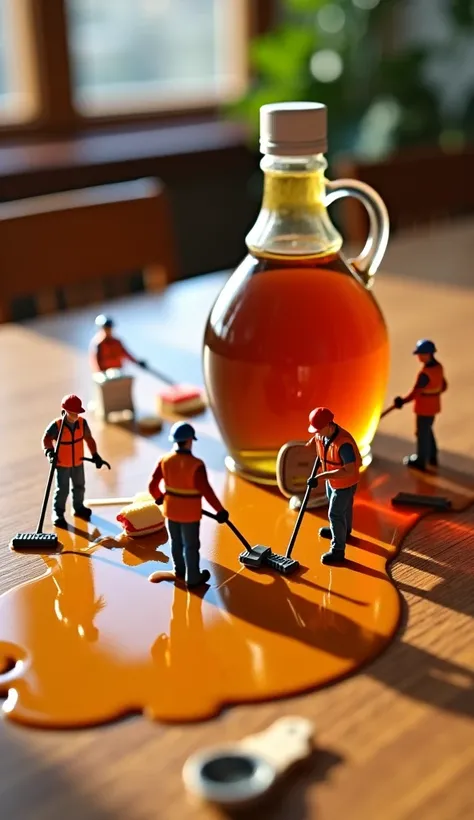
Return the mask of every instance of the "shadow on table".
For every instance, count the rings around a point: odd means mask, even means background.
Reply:
[[[389,571],[392,577],[394,565],[411,567],[425,573],[419,585],[401,580],[394,580],[397,589],[474,619],[474,516],[457,511],[449,511],[443,514],[420,508],[411,508],[423,513],[422,518],[403,537],[401,549],[391,563]],[[431,652],[407,643],[404,638],[409,615],[409,608],[405,598],[401,595],[402,613],[398,634],[388,646],[390,654],[385,654],[365,667],[365,673],[413,699],[459,714],[474,716],[474,673],[464,665],[436,656],[436,650]],[[373,470],[399,482],[398,490],[424,493],[428,490],[438,495],[449,495],[460,508],[468,509],[474,497],[474,459],[447,452],[440,453],[441,465],[437,473],[428,477],[399,467],[401,458],[413,448],[410,441],[380,433],[376,440]],[[392,554],[389,542],[385,545],[360,539],[358,546],[389,560]],[[383,513],[383,506],[378,502],[372,511],[365,508],[363,518],[355,512],[356,529],[364,532],[363,524],[367,524]],[[427,573],[436,580],[429,589],[422,588]],[[387,520],[397,512],[385,498]],[[323,508],[309,513],[317,517],[325,513]],[[377,487],[374,499],[381,490]],[[297,545],[293,554],[297,557]]]
[[[440,466],[436,475],[441,480],[445,478],[459,483],[460,489],[474,489],[474,458],[441,449],[439,454]],[[382,458],[398,466],[404,457],[414,451],[415,445],[414,437],[403,438],[378,431],[376,435],[373,446],[374,464]],[[407,467],[407,473],[416,471],[410,471]]]
[[[262,820],[266,818],[270,820],[307,820],[309,808],[306,798],[307,792],[313,785],[327,780],[335,767],[343,762],[343,758],[339,754],[327,749],[315,749],[307,760],[303,761],[281,778],[268,798],[259,805],[252,808],[231,811],[229,810],[221,812],[219,816],[234,820]],[[314,807],[310,810],[314,813]]]
[[[452,558],[445,550],[441,559],[431,560],[429,556],[416,554],[406,551],[400,556],[400,563],[437,578],[439,582],[429,589],[419,589],[415,585],[402,581],[397,581],[397,585],[400,590],[426,600],[443,607],[470,617],[474,619],[474,531],[471,531],[468,537],[456,544],[462,548],[454,551]],[[446,522],[438,517],[432,519],[433,526],[439,534],[450,531],[446,529]],[[427,553],[431,547],[424,545],[420,547],[417,543],[414,547],[417,551],[422,550]],[[467,555],[467,568],[461,550],[466,551]]]
[[[447,661],[430,652],[396,639],[390,647],[390,658],[382,656],[365,669],[367,675],[383,683],[406,697],[453,713],[474,718],[474,673],[470,669],[451,661]]]
[[[46,766],[45,761],[51,753],[52,745],[50,737],[40,737],[35,733],[34,753],[32,749],[31,738],[34,733],[22,728],[8,726],[3,729],[0,735],[0,747],[2,751],[2,817],[29,820],[44,818],[51,820],[62,820],[67,817],[71,820],[79,820],[83,818],[90,820],[115,820],[117,813],[95,804],[94,798],[78,789],[79,778],[68,778],[62,766],[62,760],[59,756],[56,761],[50,760]],[[45,757],[41,756],[44,749]]]
[[[470,516],[454,510],[443,513],[428,511],[409,537],[404,539],[401,549],[394,562],[408,566],[439,579],[430,589],[422,589],[412,584],[401,581],[396,581],[398,589],[436,603],[450,610],[474,617],[474,514]],[[437,494],[452,496],[459,506],[467,510],[474,502],[474,459],[449,453],[442,453],[439,472],[429,477],[430,486],[434,487]],[[398,440],[389,436],[379,436],[379,445],[383,448],[398,446]]]
[[[341,657],[354,657],[354,653],[368,656],[378,653],[375,633],[366,634],[355,623],[338,613],[328,613],[327,620],[320,611],[321,622],[318,629],[318,606],[302,599],[293,593],[289,594],[282,579],[277,580],[274,589],[278,588],[282,606],[276,608],[263,599],[259,607],[252,606],[251,582],[242,574],[233,578],[231,583],[221,590],[228,611],[238,617],[255,624],[261,628],[282,634]],[[402,598],[402,630],[387,646],[390,651],[390,657],[385,654],[375,661],[358,663],[357,671],[361,671],[409,697],[456,713],[470,716],[474,716],[474,673],[462,665],[439,657],[435,654],[407,643],[401,639],[407,622],[408,608],[406,601]],[[470,601],[470,613],[474,613],[474,587]]]
[[[428,589],[400,580],[394,581],[399,590],[437,604],[442,608],[474,618],[474,514],[453,511],[444,513],[428,512],[405,539],[394,564],[413,568],[422,572],[425,584],[427,574],[440,582],[430,580]],[[439,657],[434,653],[407,643],[404,639],[409,613],[407,602],[403,597],[403,614],[400,630],[390,649],[390,658],[381,657],[367,667],[366,673],[413,699],[459,714],[474,717],[474,672],[463,665]],[[439,472],[431,477],[431,484],[439,495],[452,495],[460,507],[469,509],[474,490],[474,460],[468,457],[441,451]],[[392,436],[377,435],[376,452],[382,452],[396,458],[407,451],[407,442]]]
[[[271,574],[272,583],[263,585],[253,579],[245,571],[236,575],[224,586],[220,588],[220,600],[228,613],[267,632],[273,632],[338,657],[352,659],[358,665],[368,657],[376,655],[385,642],[384,637],[337,611],[321,605],[320,587],[302,579],[306,586],[314,586],[314,598],[309,599],[295,592],[294,585],[289,586],[280,575]],[[254,601],[258,594],[258,606]]]

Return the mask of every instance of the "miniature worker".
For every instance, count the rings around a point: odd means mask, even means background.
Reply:
[[[414,387],[410,393],[404,397],[397,396],[392,403],[398,410],[405,404],[413,401],[416,418],[416,429],[417,453],[406,457],[402,460],[407,467],[415,468],[421,471],[426,471],[427,464],[437,467],[438,463],[437,446],[433,431],[435,417],[441,410],[441,394],[447,390],[447,384],[442,365],[435,359],[436,347],[432,340],[423,339],[418,341],[413,352],[422,364]]]
[[[352,530],[353,501],[358,484],[359,472],[362,461],[356,442],[350,434],[334,422],[334,415],[328,408],[320,407],[310,412],[308,432],[315,433],[306,446],[315,445],[316,453],[320,460],[320,466],[317,478],[308,480],[308,486],[315,488],[320,478],[326,480],[326,492],[329,502],[329,527],[323,527],[318,531],[321,537],[331,539],[331,549],[322,555],[321,560],[322,564],[336,564],[344,561],[346,544]]]
[[[73,508],[75,516],[88,521],[91,517],[92,511],[84,505],[85,487],[85,481],[83,460],[84,456],[84,439],[86,442],[94,463],[99,470],[105,463],[98,453],[96,443],[92,435],[87,421],[79,417],[85,412],[80,398],[74,395],[68,395],[63,398],[61,406],[65,420],[62,434],[57,453],[55,454],[55,445],[58,439],[62,418],[55,419],[47,428],[42,439],[43,451],[52,463],[56,463],[55,479],[56,479],[53,503],[53,524],[58,527],[67,527],[67,522],[65,518],[65,508],[72,483]]]
[[[97,372],[104,371],[111,369],[121,369],[127,359],[145,369],[147,363],[143,360],[138,360],[127,350],[119,339],[113,336],[113,332],[114,322],[111,318],[101,314],[96,318],[95,323],[99,330],[92,340],[90,347],[90,358],[92,370]]]
[[[200,522],[202,515],[201,501],[203,496],[217,513],[218,523],[225,523],[229,516],[209,484],[204,463],[192,454],[192,443],[196,438],[193,426],[185,422],[177,422],[172,427],[168,439],[174,443],[173,450],[159,460],[149,485],[149,492],[158,503],[163,502],[163,512],[168,521],[168,526],[171,539],[171,551],[176,577],[185,580],[187,587],[195,587],[207,582],[211,576],[208,570],[200,571]],[[164,495],[160,487],[161,481],[164,485]]]

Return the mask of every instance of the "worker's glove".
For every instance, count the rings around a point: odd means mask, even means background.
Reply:
[[[155,499],[155,503],[158,505],[162,505],[164,500],[164,495],[161,495],[156,498]]]
[[[49,448],[44,451],[45,456],[49,459],[50,464],[54,464],[56,460],[56,456],[55,452],[53,448]]]
[[[223,524],[227,522],[229,519],[229,514],[227,510],[223,509],[216,513],[216,519],[219,524]]]
[[[92,460],[96,467],[98,469],[99,469],[107,463],[104,461],[98,453],[96,453],[92,456]]]
[[[404,403],[404,401],[402,397],[398,396],[394,398],[393,403],[396,409],[400,409],[403,407]]]
[[[317,488],[318,484],[318,478],[316,477],[311,478],[311,476],[306,482],[308,487],[312,489],[313,489]]]

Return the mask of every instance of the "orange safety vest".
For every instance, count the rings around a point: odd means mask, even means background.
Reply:
[[[170,520],[182,523],[192,523],[200,520],[202,516],[201,493],[196,489],[195,480],[196,471],[203,466],[203,462],[190,453],[181,453],[177,450],[162,456],[161,463],[165,488],[163,507],[164,516]]]
[[[82,418],[78,418],[73,432],[65,422],[58,453],[58,458],[57,467],[73,467],[82,465],[82,459],[84,455],[84,423]],[[57,419],[56,423],[58,426],[58,435],[62,419]]]
[[[314,437],[316,451],[321,461],[322,471],[328,471],[338,469],[344,465],[339,453],[342,445],[348,443],[353,447],[356,459],[355,464],[356,470],[353,474],[334,479],[329,479],[330,484],[333,489],[341,489],[350,487],[358,483],[360,468],[362,464],[362,460],[356,442],[349,432],[336,425],[336,432],[331,438],[328,445],[325,445],[323,438],[316,434]]]
[[[128,358],[127,352],[120,340],[112,337],[102,337],[100,335],[93,340],[91,352],[91,363],[94,370],[105,371],[109,369],[121,369],[123,365],[124,360]]]
[[[438,363],[430,367],[423,366],[419,374],[425,374],[429,379],[429,385],[416,392],[414,403],[414,413],[421,416],[433,416],[439,413],[441,409],[440,395],[446,388],[443,367]]]

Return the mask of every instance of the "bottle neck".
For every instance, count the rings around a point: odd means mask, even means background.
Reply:
[[[326,192],[325,172],[327,164],[323,154],[307,157],[287,157],[265,156],[260,164],[264,174],[264,193],[261,211],[254,226],[245,239],[250,251],[257,255],[286,256],[315,256],[328,255],[338,252],[342,244],[342,238],[332,224],[325,206]]]

